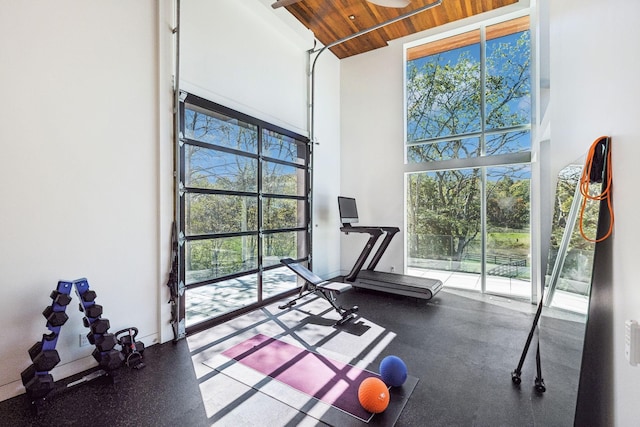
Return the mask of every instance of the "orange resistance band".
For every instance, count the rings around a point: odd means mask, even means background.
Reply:
[[[586,162],[580,180],[580,191],[583,197],[579,218],[579,227],[581,235],[586,240],[595,243],[601,242],[609,237],[613,232],[614,215],[612,207],[611,192],[612,175],[611,160],[611,151],[609,146],[607,149],[607,155],[604,168],[607,176],[603,178],[602,189],[600,195],[590,195],[589,189],[590,181],[590,173],[592,166],[596,148],[600,142],[609,137],[603,136],[595,140],[591,146],[587,155]],[[610,215],[610,221],[609,228],[606,234],[599,238],[593,239],[585,235],[583,228],[583,217],[586,205],[588,201],[601,201],[606,199]]]

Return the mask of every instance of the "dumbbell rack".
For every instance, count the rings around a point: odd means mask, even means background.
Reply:
[[[31,401],[37,408],[46,399],[55,388],[53,377],[50,372],[61,360],[55,347],[62,327],[69,318],[65,311],[71,300],[71,291],[73,287],[80,301],[79,310],[84,313],[83,323],[90,331],[87,336],[88,341],[96,347],[92,354],[106,374],[115,382],[116,370],[122,366],[124,358],[121,352],[114,348],[117,343],[115,336],[107,332],[110,326],[109,320],[102,317],[103,307],[95,303],[96,293],[89,289],[88,279],[83,278],[73,281],[59,281],[57,287],[50,295],[52,301],[51,305],[46,307],[43,314],[47,321],[46,326],[50,333],[42,335],[42,340],[34,344],[28,351],[32,364],[21,373],[22,382]]]

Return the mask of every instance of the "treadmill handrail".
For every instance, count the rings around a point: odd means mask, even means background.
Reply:
[[[360,233],[377,234],[379,237],[383,232],[383,227],[356,226],[352,226],[348,224],[343,224],[343,226],[339,229],[346,234],[350,232]]]
[[[393,237],[401,230],[397,227],[380,227],[386,234],[378,249],[373,256],[371,261],[366,270],[374,271],[376,266],[387,249]]]
[[[346,225],[339,229],[346,234],[350,232],[363,233],[368,233],[370,236],[349,274],[345,277],[345,281],[354,282],[373,249],[378,238],[384,233],[385,237],[372,258],[366,270],[374,270],[379,261],[388,247],[394,235],[400,231],[399,227],[376,226],[355,226]]]
[[[355,227],[349,226],[347,227],[341,227],[340,230],[346,234],[350,232],[363,233],[369,234],[370,236],[349,274],[345,277],[345,281],[354,282],[359,272],[367,259],[379,237],[383,234],[383,230],[379,227]]]

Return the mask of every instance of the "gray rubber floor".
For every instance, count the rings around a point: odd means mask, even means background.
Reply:
[[[116,385],[102,378],[60,392],[47,401],[38,414],[34,414],[30,403],[24,395],[0,403],[0,425],[15,426],[126,426],[205,426],[210,425],[251,426],[323,425],[314,415],[314,402],[305,400],[296,405],[279,398],[279,391],[269,393],[267,385],[262,392],[219,375],[210,367],[221,351],[255,333],[266,333],[364,368],[377,371],[380,360],[390,353],[401,357],[418,382],[396,423],[402,426],[573,426],[584,330],[582,323],[545,311],[541,320],[540,334],[543,376],[547,391],[541,395],[534,390],[535,348],[531,350],[525,362],[520,388],[512,384],[511,373],[516,367],[532,321],[535,307],[503,299],[442,291],[430,301],[359,290],[341,295],[341,305],[358,305],[360,310],[355,321],[337,328],[332,325],[337,316],[322,299],[302,301],[291,310],[280,311],[274,304],[178,342],[152,346],[145,350],[145,368],[139,371],[122,368]]]

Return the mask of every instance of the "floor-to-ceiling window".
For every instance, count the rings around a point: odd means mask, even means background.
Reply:
[[[411,44],[405,51],[406,145],[406,260],[409,273],[419,274],[423,270],[444,279],[446,286],[476,289],[480,291],[526,297],[531,295],[530,254],[531,109],[529,17],[525,16],[506,21],[484,24],[436,39]]]
[[[265,300],[296,288],[297,278],[280,264],[280,259],[288,257],[304,261],[308,259],[310,249],[309,228],[309,146],[306,138],[190,94],[186,94],[180,110],[179,208],[180,279],[184,286],[183,307],[187,333],[190,327],[262,304]]]

